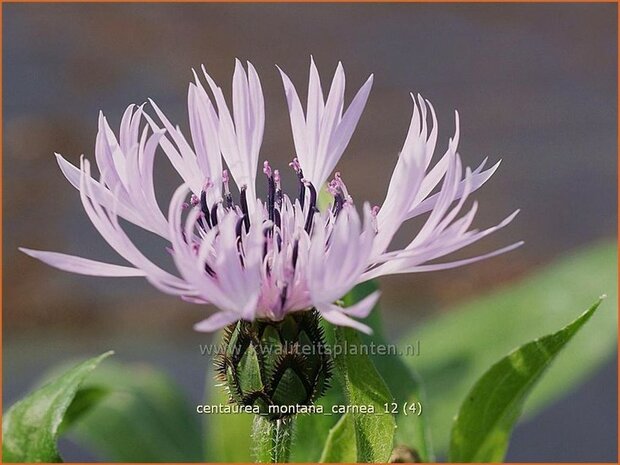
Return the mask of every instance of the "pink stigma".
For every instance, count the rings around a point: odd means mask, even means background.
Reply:
[[[269,177],[273,176],[272,175],[272,171],[268,161],[266,160],[265,159],[263,166],[263,173]]]
[[[300,173],[301,171],[301,166],[297,158],[293,158],[292,162],[289,163],[289,166],[293,168],[293,169],[296,173]]]

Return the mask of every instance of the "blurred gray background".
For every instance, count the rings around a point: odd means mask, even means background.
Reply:
[[[103,110],[116,129],[126,105],[154,98],[172,120],[187,129],[186,94],[192,68],[204,64],[229,96],[234,57],[251,60],[261,76],[266,102],[266,128],[261,157],[284,170],[294,153],[285,100],[275,63],[281,66],[305,94],[310,53],[314,56],[326,86],[339,59],[344,62],[350,97],[372,72],[376,81],[365,113],[339,167],[355,199],[380,203],[410,120],[410,91],[419,92],[432,101],[440,118],[438,151],[443,150],[454,129],[453,109],[461,114],[461,153],[466,164],[476,166],[485,157],[504,161],[498,173],[476,196],[481,206],[476,226],[490,226],[518,207],[523,211],[510,227],[466,251],[465,257],[523,239],[527,244],[516,252],[462,269],[382,280],[385,325],[393,336],[449,305],[513,280],[579,246],[616,235],[616,4],[501,5],[347,4],[205,4],[83,5],[4,4],[4,197],[4,379],[5,406],[21,396],[46,366],[66,358],[115,349],[121,359],[154,361],[175,375],[193,401],[201,398],[204,362],[195,349],[206,337],[192,332],[191,325],[206,315],[204,309],[158,293],[142,280],[90,278],[56,271],[17,252],[17,246],[54,250],[111,261],[116,257],[85,218],[77,193],[56,169],[54,150],[76,163],[82,153],[92,158],[98,110]],[[515,461],[617,461],[616,361],[612,360],[592,381],[517,429],[507,459]],[[162,204],[178,182],[164,160],[157,164]],[[588,402],[590,412],[573,412],[574,402]],[[293,189],[291,175],[284,180]]]

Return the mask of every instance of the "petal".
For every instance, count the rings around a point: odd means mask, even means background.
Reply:
[[[372,329],[368,326],[353,319],[344,314],[341,308],[332,304],[319,304],[316,308],[327,321],[335,325],[349,327],[356,329],[366,334],[372,334]]]
[[[439,193],[436,193],[427,197],[426,196],[439,181],[438,179],[437,182],[431,187],[423,185],[422,189],[427,190],[426,195],[422,196],[423,200],[419,201],[417,199],[406,215],[406,220],[423,214],[433,209],[439,197]],[[481,187],[489,180],[499,167],[501,161],[499,161],[494,165],[486,170],[482,171],[483,168],[486,161],[486,158],[479,167],[472,171],[471,188],[472,193]],[[464,191],[465,181],[463,180],[459,186],[459,188],[457,196],[460,197]],[[427,183],[427,180],[431,174],[429,172],[424,179],[424,183]],[[430,171],[434,171],[438,167],[440,162]]]
[[[325,104],[319,74],[312,56],[311,61],[309,76],[307,103],[306,129],[307,133],[307,139],[310,145],[306,148],[308,152],[308,157],[312,156],[311,154],[316,153],[317,149],[317,145],[320,137],[320,126],[323,115]]]
[[[264,97],[259,77],[253,65],[248,60],[247,64],[248,70],[248,77],[249,91],[251,102],[251,106],[253,113],[253,121],[252,146],[251,150],[254,157],[253,163],[257,166],[258,160],[258,155],[262,142],[264,131],[265,116],[264,103]]]
[[[343,116],[344,103],[345,75],[342,65],[339,61],[325,102],[322,92],[320,78],[313,59],[311,59],[308,88],[308,94],[306,114],[304,115],[298,94],[288,76],[279,68],[286,94],[296,154],[306,179],[318,189],[323,185],[336,166],[351,138],[366,103],[372,84],[372,74],[359,90]]]
[[[156,113],[172,140],[172,142],[165,136],[160,138],[160,144],[175,169],[187,184],[191,186],[194,193],[198,194],[205,180],[205,176],[199,166],[196,156],[186,140],[179,130],[175,128],[162,111],[151,98],[149,102]],[[159,127],[148,116],[147,120],[152,127],[154,131],[158,131]]]
[[[300,100],[295,88],[289,77],[286,75],[282,69],[278,67],[282,80],[285,92],[289,112],[291,128],[295,147],[296,155],[303,167],[307,162],[305,155],[307,151],[306,146],[306,122]]]
[[[348,144],[364,109],[372,87],[373,81],[372,73],[367,80],[357,93],[345,113],[336,131],[330,152],[335,159],[333,164],[335,166],[342,153]]]
[[[95,158],[101,177],[102,183],[115,190],[119,190],[119,195],[124,199],[124,188],[126,177],[124,156],[121,151],[115,136],[102,112],[99,113],[98,132],[96,137],[95,152]]]
[[[93,200],[91,189],[92,178],[90,176],[90,166],[88,160],[82,159],[83,168],[80,189],[80,195],[83,206],[89,218],[97,230],[113,249],[129,262],[144,271],[148,280],[162,291],[173,294],[189,294],[192,290],[186,282],[160,268],[143,255],[133,242],[129,238],[120,226],[114,206],[112,210],[108,210]]]
[[[525,241],[520,241],[513,244],[483,255],[446,263],[435,264],[416,266],[404,271],[407,272],[426,272],[442,270],[454,268],[470,264],[506,253],[511,251],[523,245]]]
[[[331,85],[321,120],[316,150],[316,154],[312,152],[307,155],[315,157],[313,164],[313,171],[307,179],[319,188],[327,179],[336,164],[332,160],[328,158],[334,134],[340,123],[342,116],[342,112],[344,105],[345,77],[343,65],[339,62]],[[308,137],[311,141],[313,136],[311,134]]]
[[[196,84],[191,83],[188,92],[188,110],[191,134],[198,164],[202,172],[205,179],[209,178],[218,185],[222,170],[222,163],[217,130],[219,122],[212,103],[194,71]]]
[[[350,316],[358,318],[366,318],[370,313],[375,306],[381,294],[381,291],[375,291],[360,301],[353,305],[342,309],[342,312]]]
[[[239,320],[240,318],[238,314],[231,313],[227,312],[217,312],[208,318],[199,322],[194,325],[194,330],[201,332],[214,332]]]
[[[19,250],[28,255],[56,268],[66,271],[85,275],[107,277],[142,277],[146,275],[144,271],[133,267],[129,267],[105,263],[70,255],[60,253],[34,250],[20,247]]]
[[[255,187],[259,153],[264,131],[264,99],[258,76],[252,65],[248,61],[248,74],[244,69],[240,61],[236,59],[233,77],[232,116],[224,98],[222,91],[202,66],[203,72],[215,99],[219,121],[218,129],[220,149],[233,178],[239,189],[246,185],[249,208],[252,213],[255,207],[256,193]]]
[[[249,156],[250,153],[252,117],[250,113],[251,104],[249,92],[249,88],[247,75],[240,61],[236,58],[235,63],[235,68],[233,76],[233,110],[237,143],[240,157]],[[250,176],[247,170],[249,163],[243,163],[246,171],[244,176]],[[248,162],[251,160],[243,160]]]
[[[95,201],[107,208],[111,208],[115,201],[113,194],[110,190],[97,181],[91,178],[91,186],[90,193]],[[80,179],[81,173],[80,169],[70,163],[59,154],[55,153],[58,164],[63,174],[66,178],[76,189],[80,190]],[[139,226],[151,231],[156,232],[146,225],[140,216],[140,214],[129,207],[119,200],[117,206],[118,210],[118,214],[127,220]]]

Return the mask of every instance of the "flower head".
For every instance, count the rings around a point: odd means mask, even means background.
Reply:
[[[370,76],[347,107],[344,100],[345,74],[339,63],[326,99],[323,95],[318,71],[311,61],[307,102],[305,110],[289,77],[280,69],[287,101],[296,155],[289,165],[297,174],[298,184],[291,192],[283,188],[279,171],[264,160],[259,174],[259,155],[264,129],[264,102],[260,80],[254,66],[236,61],[232,90],[232,112],[222,92],[203,67],[205,86],[196,71],[188,93],[190,139],[150,100],[154,115],[147,114],[144,107],[130,106],[123,116],[117,138],[104,116],[100,115],[95,151],[99,180],[92,177],[90,162],[83,158],[78,169],[57,154],[61,171],[78,190],[87,215],[103,237],[130,265],[115,265],[58,253],[21,249],[28,254],[58,268],[87,275],[128,277],[142,276],[160,290],[191,302],[216,305],[218,311],[194,327],[200,331],[212,331],[240,320],[282,320],[287,314],[315,308],[327,321],[369,332],[369,328],[358,320],[366,317],[378,299],[378,292],[345,309],[336,304],[355,284],[384,275],[447,269],[484,259],[519,247],[520,242],[481,256],[450,262],[436,261],[508,225],[517,211],[498,224],[485,230],[470,229],[478,204],[463,212],[467,198],[493,175],[499,164],[485,170],[485,162],[473,170],[463,167],[457,148],[459,139],[458,112],[455,131],[444,154],[434,162],[438,131],[435,111],[429,101],[412,94],[413,116],[384,200],[380,208],[361,203],[359,210],[338,171],[329,179],[352,136],[368,98],[374,78]],[[167,240],[177,273],[169,273],[146,257],[120,226],[120,217]],[[162,213],[155,196],[153,164],[159,146],[183,180],[171,199],[167,214]],[[423,225],[405,248],[390,249],[394,235],[406,220],[428,213]],[[318,209],[318,191],[325,185],[333,199],[329,208]],[[256,182],[267,184],[267,199],[257,198]]]

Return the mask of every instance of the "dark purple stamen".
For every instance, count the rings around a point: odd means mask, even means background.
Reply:
[[[268,240],[270,233],[270,229],[268,228],[267,227],[264,231],[263,252],[263,259],[266,257],[268,249]],[[269,266],[267,269],[268,273],[269,271]]]
[[[268,197],[267,206],[269,218],[270,221],[274,221],[275,209],[275,183],[272,176],[268,176]]]
[[[244,216],[240,218],[237,221],[235,229],[236,233],[236,236],[238,240],[241,240],[242,231],[242,227],[244,222]]]
[[[344,205],[345,200],[343,195],[339,192],[334,195],[334,203],[332,207],[332,212],[335,217],[337,217],[342,209]]]
[[[241,237],[239,236],[237,240],[237,248],[239,255],[239,259],[242,266],[244,267],[244,259],[243,242]]]
[[[307,186],[310,191],[310,208],[314,210],[316,210],[317,192],[315,188],[312,183],[308,182],[307,181]]]
[[[310,191],[310,201],[309,205],[308,212],[304,228],[309,235],[311,229],[314,215],[318,210],[316,207],[317,193],[315,187],[309,182],[304,183]]]
[[[205,271],[212,277],[216,276],[215,275],[215,272],[205,261]]]
[[[283,193],[281,187],[281,179],[280,175],[279,170],[275,170],[273,178],[275,183],[275,202],[274,221],[276,226],[278,230],[281,230],[281,212],[283,201]],[[280,234],[278,231],[277,235],[277,239],[278,251],[282,250],[281,249],[282,239]]]
[[[274,218],[273,220],[275,224],[278,228],[281,228],[281,216],[279,210],[276,209],[274,212]]]
[[[246,233],[249,233],[250,225],[249,213],[247,201],[247,187],[243,186],[241,189],[240,198],[240,204],[243,215],[243,219],[246,231]]]
[[[288,288],[288,286],[285,286],[282,290],[280,298],[281,302],[281,308],[284,308],[287,296]]]
[[[299,181],[299,200],[302,211],[303,210],[305,202],[305,186],[303,180],[303,174],[300,169],[300,172],[298,173]]]
[[[227,193],[226,193],[224,197],[225,205],[226,208],[229,209],[234,206],[233,198],[231,193],[229,192]]]
[[[276,192],[275,202],[276,206],[277,209],[281,209],[283,201],[283,193],[281,189],[277,189]]]
[[[209,228],[213,228],[210,220],[210,212],[207,204],[206,197],[206,192],[204,189],[201,193],[200,200],[201,211],[202,211],[204,218]],[[204,228],[204,223],[200,225]],[[202,223],[201,219],[199,219],[199,222]]]
[[[204,213],[208,213],[209,210],[208,207],[206,199],[206,191],[204,190],[202,191],[201,192],[200,201],[201,209],[203,212]]]
[[[299,245],[299,241],[297,240],[295,240],[292,252],[292,261],[293,269],[294,267],[295,269],[298,258]]]
[[[210,216],[211,214],[211,222],[213,226],[213,227],[217,226],[218,222],[217,209],[218,211],[218,205],[219,204],[215,203],[212,208],[211,211]]]
[[[237,241],[236,240],[237,249],[239,253],[239,257],[241,265],[244,266],[244,259],[243,257],[244,253],[243,249],[242,226],[245,221],[245,215],[240,218],[237,221],[235,228],[236,237]]]
[[[234,201],[229,189],[229,175],[228,170],[222,170],[222,180],[224,191],[224,205],[227,210],[234,206]]]

